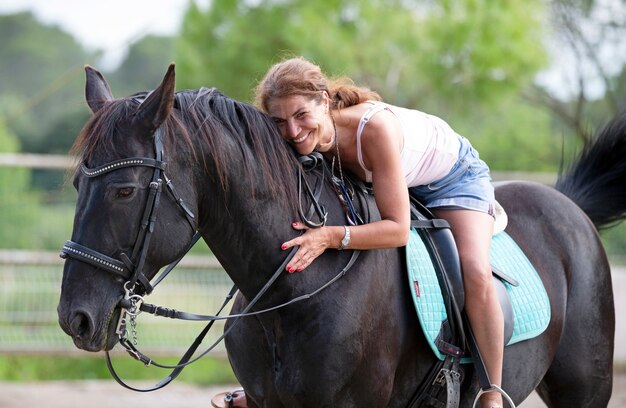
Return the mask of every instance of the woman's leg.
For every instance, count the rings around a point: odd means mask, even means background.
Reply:
[[[503,315],[493,281],[489,254],[494,221],[492,216],[482,212],[458,209],[433,209],[435,215],[448,221],[457,245],[463,274],[465,291],[465,309],[492,384],[501,386],[504,342],[504,324]],[[481,397],[481,403],[482,407],[502,406],[502,396],[496,392],[488,392]]]

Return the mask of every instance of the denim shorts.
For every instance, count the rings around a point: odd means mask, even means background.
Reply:
[[[427,185],[410,187],[409,192],[428,208],[439,208],[466,209],[478,211],[494,216],[495,197],[489,169],[485,162],[480,159],[478,153],[466,138],[459,136],[461,143],[458,160],[448,174],[441,179]]]

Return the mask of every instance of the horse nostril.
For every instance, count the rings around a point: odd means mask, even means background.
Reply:
[[[73,336],[77,339],[86,339],[90,338],[91,328],[90,320],[86,313],[80,312],[76,312],[72,318],[70,322],[70,330]]]

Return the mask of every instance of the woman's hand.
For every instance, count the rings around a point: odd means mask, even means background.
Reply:
[[[286,267],[286,269],[289,273],[298,272],[307,267],[330,246],[333,241],[330,227],[322,227],[312,229],[299,222],[293,222],[292,227],[297,230],[306,231],[302,235],[282,244],[281,247],[284,251],[295,246],[299,246],[299,248]]]

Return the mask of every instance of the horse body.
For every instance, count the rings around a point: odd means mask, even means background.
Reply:
[[[167,171],[196,216],[197,229],[240,290],[232,312],[242,311],[273,274],[286,255],[279,245],[297,233],[288,225],[299,218],[295,193],[298,165],[267,117],[249,107],[215,93],[185,91],[174,95],[174,75],[172,66],[160,86],[143,101],[113,101],[103,77],[88,69],[87,99],[96,114],[82,133],[83,159],[92,167],[125,157],[150,155],[148,146],[155,128],[165,125]],[[333,285],[309,299],[263,314],[228,321],[226,343],[229,359],[252,407],[388,406],[405,408],[436,360],[419,328],[404,274],[403,249],[363,251],[353,267]],[[510,215],[507,232],[515,239],[538,271],[549,295],[552,312],[549,328],[538,337],[506,347],[503,387],[516,402],[521,402],[535,389],[549,406],[605,406],[611,396],[614,314],[609,264],[595,228],[604,222],[592,220],[574,202],[555,189],[533,183],[511,182],[496,186],[496,196]],[[149,181],[149,169],[127,168],[90,181],[76,172],[79,197],[72,239],[113,257],[132,250],[134,234],[147,193],[140,187]],[[65,265],[58,322],[80,348],[93,351],[112,348],[116,341],[114,329],[124,282],[80,261],[69,259]],[[351,257],[351,251],[328,251],[302,273],[283,273],[254,307],[254,311],[273,306],[318,289],[335,276]],[[188,244],[192,233],[172,198],[163,197],[146,263],[147,278],[153,277],[160,267],[178,258]],[[319,200],[328,208],[328,225],[344,225],[344,213],[332,188],[323,188]],[[470,406],[479,387],[470,365],[466,368],[461,407]],[[93,142],[107,117],[115,123],[108,143],[120,149],[97,150],[103,141]],[[362,210],[370,212],[373,220],[379,216],[372,196]],[[569,185],[574,192],[591,180],[578,178]],[[124,114],[109,107],[122,104],[130,105]],[[606,209],[615,215],[626,206]],[[135,191],[127,197],[124,189],[130,187]]]

